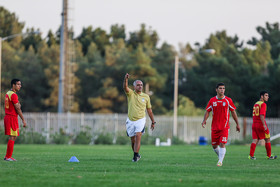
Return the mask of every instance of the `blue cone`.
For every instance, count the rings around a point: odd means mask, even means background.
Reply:
[[[79,160],[74,156],[72,156],[69,160],[68,162],[79,162]]]

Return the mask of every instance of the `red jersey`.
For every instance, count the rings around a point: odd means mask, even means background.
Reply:
[[[12,91],[8,91],[6,94],[5,99],[5,114],[7,115],[11,115],[16,116],[18,115],[15,109],[14,104],[18,103],[19,101],[18,102],[18,97],[16,93]]]
[[[264,115],[264,120],[266,116],[266,114],[267,106],[265,102],[261,101],[257,101],[259,102],[256,102],[253,108],[253,124],[256,123],[262,124],[260,117],[260,115]]]
[[[228,129],[230,127],[229,122],[230,115],[229,111],[234,111],[236,108],[231,98],[225,96],[221,99],[217,99],[219,98],[216,96],[210,99],[206,108],[207,111],[210,112],[212,111],[212,123],[211,130],[222,130],[226,128]]]

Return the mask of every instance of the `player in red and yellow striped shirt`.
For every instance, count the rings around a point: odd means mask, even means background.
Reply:
[[[276,157],[278,156],[273,156],[272,157],[271,152],[270,133],[265,120],[267,108],[267,106],[265,102],[267,102],[269,98],[269,94],[265,91],[261,91],[260,94],[260,101],[256,102],[253,108],[253,116],[252,135],[253,141],[250,148],[250,154],[248,158],[252,160],[256,160],[256,158],[254,155],[255,149],[258,142],[260,140],[264,139],[265,141],[265,146],[267,154],[267,158],[271,160],[278,158]]]

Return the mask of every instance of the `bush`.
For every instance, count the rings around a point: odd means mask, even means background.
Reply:
[[[186,144],[184,141],[179,139],[178,137],[174,136],[173,135],[171,142],[172,145],[182,145]]]
[[[143,145],[154,145],[155,143],[155,141],[156,137],[151,136],[147,133],[146,132],[143,136],[142,134],[141,143]]]
[[[100,133],[96,139],[95,138],[94,144],[105,144],[109,145],[113,144],[113,140],[112,135],[111,135],[108,133],[105,134],[101,133],[101,135]]]
[[[129,137],[119,135],[117,138],[116,143],[117,144],[122,145],[126,145],[130,143],[131,142]]]
[[[85,132],[81,131],[75,138],[74,140],[74,144],[90,144],[91,140],[92,140],[92,136],[87,132]]]
[[[251,144],[252,142],[252,137],[253,136],[249,135],[247,136],[242,140],[235,140],[232,142],[230,143],[237,145]]]
[[[56,144],[68,144],[71,139],[71,136],[66,134],[63,130],[64,129],[60,128],[59,133],[54,133],[56,134],[52,135],[52,142]]]
[[[21,136],[18,136],[15,142],[15,143],[20,144],[46,144],[46,137],[45,137],[40,134],[36,132],[27,132],[23,131],[20,135]]]

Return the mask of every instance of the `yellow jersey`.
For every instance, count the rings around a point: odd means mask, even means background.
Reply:
[[[152,108],[149,95],[146,94],[142,92],[139,94],[129,88],[129,92],[126,93],[128,102],[128,118],[132,121],[136,121],[145,117],[146,108]]]

